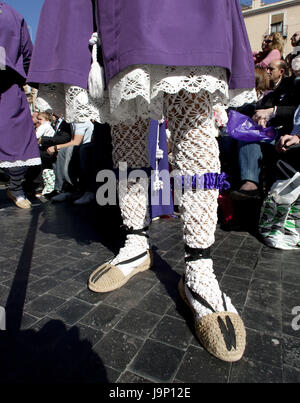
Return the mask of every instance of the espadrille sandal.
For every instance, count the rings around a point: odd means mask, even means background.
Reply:
[[[153,256],[151,250],[148,250],[133,259],[129,259],[126,261],[120,262],[120,264],[126,264],[146,256],[146,258],[141,264],[136,267],[126,276],[123,273],[118,267],[110,263],[106,263],[97,268],[91,275],[89,279],[88,286],[91,291],[102,293],[109,292],[119,288],[128,282],[128,280],[136,274],[148,270],[153,264]]]
[[[31,207],[31,202],[25,197],[15,197],[8,189],[7,194],[7,196],[14,202],[16,206],[22,209],[30,209]]]
[[[186,286],[184,276],[181,277],[178,287],[180,296],[191,309],[194,315],[196,335],[203,346],[207,351],[216,357],[224,361],[231,362],[238,361],[242,356],[244,352],[246,343],[246,333],[243,322],[239,315],[237,313],[227,312],[227,308],[225,298],[222,292],[224,308],[224,312],[216,312],[207,301]],[[187,297],[185,287],[187,287],[193,298],[213,312],[206,315],[199,320],[195,310],[190,303]]]

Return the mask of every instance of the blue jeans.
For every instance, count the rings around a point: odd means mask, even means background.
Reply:
[[[55,174],[55,190],[60,191],[62,191],[65,180],[71,184],[72,184],[68,171],[70,162],[72,157],[74,146],[70,146],[70,147],[63,148],[58,152],[56,161],[57,162],[53,163],[53,167]]]
[[[6,168],[5,171],[9,176],[10,177],[9,188],[9,189],[11,193],[14,197],[24,196],[23,187],[22,188],[22,183],[25,177],[27,167],[12,167],[10,168]]]
[[[260,167],[260,163],[262,156],[261,148],[259,143],[249,143],[242,141],[238,141],[238,156],[240,171],[240,177],[241,181],[251,181],[257,184],[259,183]]]
[[[224,159],[229,160],[232,165],[232,169],[239,169],[239,174],[239,178],[235,179],[242,181],[251,181],[259,184],[260,168],[260,163],[262,156],[261,148],[259,143],[250,143],[243,141],[236,140],[229,136],[220,136],[219,141],[221,157],[226,158]],[[235,163],[236,158],[235,157],[237,154],[237,162]],[[236,168],[236,164],[238,167]],[[238,175],[234,175],[237,177]]]

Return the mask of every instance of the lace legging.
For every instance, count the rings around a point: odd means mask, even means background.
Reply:
[[[168,127],[172,136],[171,141],[173,145],[173,155],[175,167],[183,175],[189,174],[220,173],[220,168],[218,144],[216,138],[216,130],[214,122],[212,109],[213,103],[213,95],[203,90],[196,94],[183,90],[176,94],[166,94],[164,114],[168,122]],[[182,214],[184,243],[193,248],[207,248],[214,243],[214,236],[217,220],[217,204],[218,190],[199,190],[195,192],[191,190],[184,193],[181,199],[180,209]],[[113,153],[113,161],[116,168],[119,162],[126,162],[129,167],[134,168],[149,167],[149,160],[147,142],[149,124],[148,120],[139,119],[135,124],[130,126],[124,123],[119,124],[114,126],[112,131]],[[138,229],[146,226],[149,222],[149,217],[143,183],[131,182],[128,186],[128,192],[121,198],[121,211],[125,225]]]

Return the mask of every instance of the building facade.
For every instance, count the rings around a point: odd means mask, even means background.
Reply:
[[[261,0],[252,0],[252,5],[242,5],[242,9],[245,22],[250,41],[251,47],[253,51],[260,51],[263,36],[272,32],[281,32],[286,39],[286,45],[284,51],[284,56],[291,52],[292,48],[290,43],[290,39],[294,32],[300,31],[300,0],[283,0],[270,4],[266,4]]]

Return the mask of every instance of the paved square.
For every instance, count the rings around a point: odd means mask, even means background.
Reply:
[[[90,273],[118,250],[123,234],[119,231],[120,216],[117,208],[93,205],[77,207],[69,203],[60,204],[35,202],[31,211],[17,209],[6,197],[4,190],[0,190],[0,213],[1,235],[0,250],[0,305],[6,309],[6,331],[0,331],[0,377],[1,381],[129,383],[135,382],[204,383],[250,383],[267,382],[271,383],[300,382],[300,251],[281,251],[268,248],[247,232],[224,231],[218,227],[213,252],[215,272],[223,290],[230,296],[243,318],[247,332],[247,345],[243,359],[232,364],[219,361],[204,350],[195,337],[192,314],[178,296],[177,285],[184,268],[180,218],[161,219],[152,223],[150,231],[155,255],[154,268],[134,277],[121,289],[105,294],[92,293],[87,288],[87,281]]]

